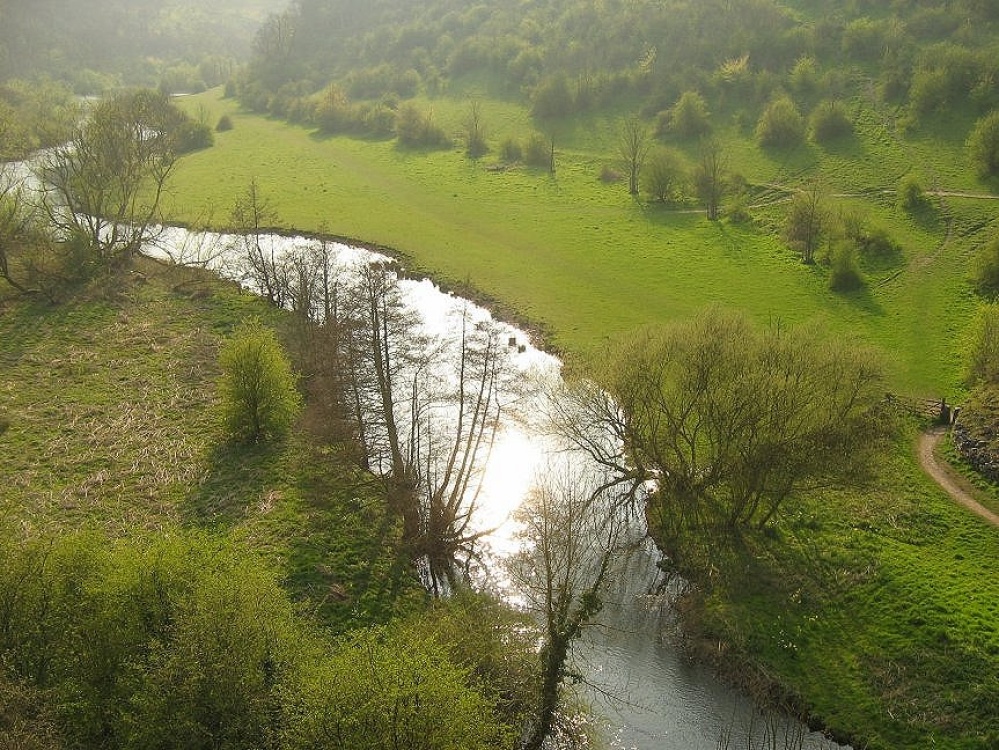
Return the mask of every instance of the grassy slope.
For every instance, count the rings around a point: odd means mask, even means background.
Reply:
[[[833,201],[866,212],[874,224],[887,227],[904,245],[903,257],[869,268],[869,289],[851,296],[828,292],[824,270],[805,267],[770,233],[750,227],[708,222],[698,212],[669,212],[632,200],[622,184],[603,184],[596,178],[604,164],[613,163],[616,117],[595,117],[557,129],[558,167],[556,176],[520,168],[503,172],[487,169],[493,158],[471,163],[459,150],[417,154],[397,149],[393,142],[319,137],[302,127],[241,113],[215,90],[189,102],[234,114],[236,129],[217,135],[217,145],[182,162],[170,208],[174,219],[224,224],[234,199],[254,176],[277,208],[283,225],[304,230],[321,229],[391,247],[408,256],[411,265],[453,285],[466,283],[548,330],[551,345],[571,353],[590,353],[604,338],[641,324],[693,315],[707,303],[717,302],[749,310],[761,321],[825,318],[834,330],[854,332],[888,352],[897,389],[922,395],[950,393],[960,386],[960,334],[975,305],[966,285],[970,256],[981,236],[946,238],[946,221],[914,222],[894,209],[893,198]],[[789,154],[760,152],[736,126],[720,130],[733,167],[754,181],[800,185],[806,171],[821,165],[833,194],[891,188],[915,164],[941,167],[941,185],[956,189],[982,189],[960,173],[942,170],[961,150],[895,137],[882,127],[878,114],[859,105],[859,137],[828,151],[808,144]],[[482,108],[493,144],[511,133],[524,138],[531,128],[526,113],[515,105],[492,101]],[[950,200],[947,208],[978,229],[991,218],[992,203]],[[467,99],[433,101],[436,119],[458,134]],[[763,214],[777,223],[777,208]]]
[[[235,115],[236,129],[218,136],[218,145],[183,162],[173,206],[176,218],[192,220],[214,205],[216,223],[222,222],[232,199],[255,175],[279,209],[283,225],[319,229],[395,247],[416,266],[450,282],[466,283],[546,327],[554,344],[573,353],[591,353],[605,337],[637,324],[693,314],[711,300],[742,307],[764,320],[825,318],[833,329],[854,332],[885,350],[898,391],[932,395],[960,390],[962,334],[976,304],[966,282],[971,255],[990,223],[995,203],[947,198],[932,216],[912,220],[895,210],[893,196],[833,199],[838,208],[861,210],[903,243],[903,257],[868,264],[869,289],[848,298],[827,291],[823,269],[803,267],[777,240],[754,228],[709,223],[696,214],[662,212],[631,200],[622,185],[602,185],[595,176],[610,161],[616,119],[593,118],[561,132],[557,178],[523,169],[495,173],[454,151],[423,154],[400,152],[392,143],[317,137],[301,127],[247,115],[211,91],[201,101]],[[762,542],[747,574],[709,600],[706,626],[753,656],[800,694],[831,727],[870,739],[870,747],[989,747],[997,732],[991,707],[999,671],[994,564],[998,534],[957,509],[922,477],[907,445],[886,458],[876,490],[823,495],[805,520],[788,519],[778,546]],[[735,127],[722,130],[733,166],[756,182],[800,183],[807,172],[821,166],[832,194],[892,189],[900,176],[918,165],[926,180],[954,190],[982,190],[959,164],[969,117],[955,115],[952,140],[944,144],[896,135],[881,115],[860,103],[857,138],[825,150],[809,145],[787,155],[762,153]],[[527,116],[513,105],[489,101],[484,106],[492,140],[529,131]],[[435,101],[436,118],[458,129],[464,101]],[[777,226],[780,207],[760,211],[763,225]]]
[[[750,657],[797,695],[804,696],[815,717],[841,735],[863,738],[870,749],[911,747],[992,748],[999,739],[999,717],[993,709],[999,693],[999,583],[993,567],[999,556],[999,532],[953,504],[931,481],[920,475],[912,451],[902,447],[885,461],[873,486],[865,493],[828,492],[813,498],[782,527],[779,537],[748,539],[746,551],[729,562],[707,602],[703,633],[709,647],[718,636],[733,644],[734,654]]]
[[[393,553],[395,534],[380,515],[377,489],[333,453],[300,434],[279,445],[245,448],[225,445],[215,409],[218,343],[240,319],[256,315],[279,327],[283,318],[254,297],[212,279],[149,263],[122,285],[111,302],[94,293],[56,307],[12,303],[0,309],[0,413],[10,424],[0,437],[4,459],[0,473],[0,516],[41,531],[88,526],[116,535],[189,526],[209,528],[244,540],[278,567],[294,596],[339,628],[384,619],[419,592],[402,558]]]

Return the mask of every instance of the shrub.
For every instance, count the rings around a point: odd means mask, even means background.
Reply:
[[[432,148],[445,148],[450,146],[450,140],[444,131],[433,122],[431,113],[424,114],[414,105],[409,103],[400,107],[395,116],[395,132],[400,144],[409,147]]]
[[[532,98],[532,114],[539,118],[555,118],[562,117],[572,114],[574,110],[574,102],[567,78],[563,75],[558,75],[542,81],[536,89]]]
[[[643,188],[653,199],[663,203],[668,203],[682,198],[682,188],[686,180],[687,173],[682,159],[678,153],[670,149],[660,148],[653,153],[643,172]]]
[[[853,130],[853,126],[844,104],[839,101],[827,100],[820,103],[813,112],[810,118],[810,129],[813,140],[819,143],[826,143],[850,135]]]
[[[842,241],[835,244],[830,254],[830,265],[831,271],[829,285],[832,290],[840,292],[853,291],[860,288],[864,285],[864,280],[858,265],[855,247],[847,241]]]
[[[681,138],[692,138],[702,136],[710,130],[709,113],[704,99],[697,91],[687,91],[682,94],[673,108],[670,115],[670,130]]]
[[[223,114],[220,118],[215,128],[217,132],[224,132],[232,130],[234,126],[232,119],[228,114]]]
[[[971,384],[999,383],[999,305],[989,303],[982,311],[976,323],[969,355],[969,362],[968,379]]]
[[[219,357],[223,372],[219,387],[226,431],[231,438],[239,441],[254,442],[273,437],[280,437],[289,429],[299,409],[300,401],[290,364],[273,331],[255,321],[240,326],[222,346]]]
[[[502,160],[507,163],[513,163],[521,161],[523,157],[523,150],[519,142],[514,137],[506,137],[500,145],[500,156]]]
[[[977,292],[983,296],[993,299],[999,296],[999,234],[981,248],[976,256],[973,280]]]
[[[897,191],[898,206],[902,210],[910,214],[920,213],[928,209],[930,204],[927,196],[917,175],[913,173],[908,173],[899,180]]]
[[[524,160],[526,164],[533,167],[547,169],[551,169],[552,165],[552,151],[551,144],[544,136],[539,133],[534,133],[528,140],[524,149]]]
[[[177,151],[182,154],[210,147],[214,144],[214,137],[212,129],[208,124],[191,121],[186,121],[177,128],[176,135]]]
[[[967,141],[967,146],[971,162],[980,177],[989,178],[999,175],[999,109],[978,120]]]
[[[756,138],[763,147],[787,148],[800,144],[804,137],[805,128],[804,121],[796,105],[788,96],[782,95],[771,101],[762,114],[758,122],[756,130]]]

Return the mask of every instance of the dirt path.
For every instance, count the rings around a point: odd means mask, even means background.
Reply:
[[[923,470],[958,503],[979,516],[990,524],[999,527],[999,516],[976,501],[967,482],[946,465],[936,458],[935,449],[946,432],[946,428],[934,428],[920,434],[917,447],[918,457]]]

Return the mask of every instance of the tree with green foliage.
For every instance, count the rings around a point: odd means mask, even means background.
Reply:
[[[927,210],[930,206],[930,201],[917,174],[910,172],[900,178],[897,189],[898,205],[905,212],[911,214],[918,214]]]
[[[580,429],[573,442],[595,453],[602,466],[613,467],[618,482],[634,489],[653,479],[657,489],[648,497],[646,515],[659,546],[682,568],[684,543],[689,531],[764,528],[800,493],[831,482],[859,481],[890,427],[880,408],[884,393],[884,372],[874,353],[815,328],[793,330],[777,324],[761,331],[740,315],[712,309],[693,321],[649,328],[620,341],[598,371],[599,386],[580,387],[580,410],[587,415],[586,425],[602,425],[620,438],[620,443],[599,442]]]
[[[788,148],[799,145],[803,141],[805,132],[805,123],[794,101],[788,95],[780,95],[771,101],[764,110],[759,119],[756,130],[756,137],[761,146],[773,148]]]
[[[972,332],[972,342],[970,348],[967,380],[970,385],[999,385],[999,304],[991,303],[981,308]]]
[[[864,286],[864,279],[857,258],[856,246],[848,240],[841,240],[833,245],[830,254],[830,273],[829,286],[833,291],[842,292],[854,291]]]
[[[680,199],[687,179],[687,171],[682,158],[675,150],[659,147],[652,154],[642,175],[642,184],[645,191],[652,199],[665,204]]]
[[[263,326],[257,320],[241,325],[222,345],[219,356],[222,373],[219,387],[226,433],[234,440],[251,443],[283,436],[290,428],[299,410],[300,399],[291,365],[273,331]]]
[[[454,663],[443,645],[416,630],[390,627],[364,630],[341,640],[329,654],[317,654],[291,695],[287,723],[282,735],[285,750],[308,750],[321,747],[331,750],[354,750],[361,747],[376,750],[487,750],[512,746],[511,730],[500,721],[493,702],[485,693],[486,686],[475,686],[468,667]]]
[[[670,112],[669,125],[670,131],[682,138],[696,138],[704,135],[711,130],[708,106],[703,96],[697,91],[690,90],[683,92]]]
[[[967,140],[967,146],[971,162],[980,177],[984,179],[999,176],[999,109],[978,120]]]
[[[999,235],[995,235],[977,252],[975,259],[973,281],[977,292],[984,297],[994,299],[999,296]]]
[[[837,100],[824,100],[817,105],[809,118],[811,137],[817,143],[828,143],[849,136],[853,131],[853,126],[845,105]]]
[[[182,139],[188,119],[164,94],[149,89],[112,95],[99,102],[86,120],[78,126],[71,142],[54,150],[42,167],[40,177],[47,186],[46,208],[51,221],[65,236],[77,235],[86,239],[99,261],[110,266],[118,265],[137,253],[161,231],[159,212],[160,203],[183,143]]]

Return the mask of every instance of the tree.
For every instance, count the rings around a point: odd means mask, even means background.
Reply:
[[[257,320],[239,327],[221,348],[219,358],[223,373],[219,386],[225,424],[228,434],[236,440],[251,442],[282,436],[290,427],[299,409],[300,401],[291,366],[272,330],[264,328]]]
[[[4,171],[0,171],[0,275],[8,284],[21,293],[29,291],[23,282],[12,272],[11,261],[15,258],[17,251],[27,241],[34,222],[33,212],[25,199],[23,187]]]
[[[725,182],[727,169],[725,156],[721,145],[717,140],[709,139],[701,142],[698,164],[694,167],[693,184],[698,197],[705,206],[707,218],[712,221],[717,220],[722,199],[725,193],[726,186]]]
[[[788,148],[800,144],[804,138],[805,128],[804,121],[797,107],[791,98],[786,95],[780,95],[769,103],[759,119],[756,130],[756,138],[763,147]]]
[[[285,265],[277,255],[273,243],[266,236],[266,230],[277,222],[277,213],[268,199],[261,191],[254,176],[243,195],[237,198],[232,208],[230,221],[235,237],[229,247],[243,266],[242,276],[259,293],[275,306],[282,307],[287,299],[289,285]]]
[[[999,294],[999,236],[995,236],[979,250],[976,256],[973,280],[977,292],[981,295],[990,299],[995,299]]]
[[[340,641],[330,654],[317,653],[302,682],[292,694],[282,746],[294,750],[323,747],[332,750],[353,750],[361,747],[376,750],[485,750],[510,746],[510,730],[499,721],[495,708],[483,690],[473,687],[470,670],[451,661],[446,649],[432,638],[423,638],[421,632],[392,627],[367,629]]]
[[[626,535],[626,513],[608,487],[598,482],[595,487],[587,487],[578,466],[566,466],[562,471],[552,470],[526,501],[518,516],[522,524],[522,550],[507,563],[519,594],[524,598],[527,608],[538,616],[541,630],[540,667],[541,676],[534,717],[520,746],[521,750],[539,750],[549,738],[564,733],[567,729],[560,726],[558,710],[564,705],[563,691],[566,680],[578,682],[583,679],[571,666],[572,646],[601,609],[601,594],[632,541]]]
[[[101,262],[110,266],[119,264],[138,252],[159,233],[159,205],[179,152],[178,135],[187,119],[163,94],[148,89],[111,96],[98,103],[88,119],[79,126],[68,145],[56,148],[42,166],[40,177],[47,188],[46,207],[53,224],[65,234],[83,236]]]
[[[483,127],[481,105],[476,99],[470,103],[465,121],[466,137],[466,154],[473,159],[481,157],[489,150],[485,138]]]
[[[670,130],[682,138],[694,138],[702,136],[710,131],[709,113],[706,102],[701,94],[696,91],[685,91],[677,101],[670,113]]]
[[[835,100],[824,100],[817,105],[810,117],[810,127],[812,138],[816,143],[828,143],[852,134],[853,126],[845,106],[842,102]]]
[[[825,204],[817,184],[813,184],[807,189],[797,192],[792,199],[788,214],[785,221],[784,235],[787,242],[799,252],[804,263],[811,264],[815,262],[815,254],[819,247],[825,233],[827,220]]]
[[[356,432],[371,466],[385,477],[390,508],[402,517],[405,537],[414,555],[425,562],[429,584],[439,594],[460,582],[459,561],[472,558],[476,541],[484,532],[472,529],[484,460],[493,441],[505,399],[514,397],[508,351],[498,327],[489,321],[473,322],[466,309],[455,311],[451,339],[425,335],[420,318],[405,306],[396,274],[385,264],[373,264],[360,269],[356,278],[343,284],[334,324],[343,336],[343,358],[349,375],[346,390],[347,410],[356,419]]]
[[[663,203],[668,203],[679,198],[686,179],[686,171],[681,157],[676,151],[660,147],[654,151],[643,173],[642,181],[645,191],[654,199]]]
[[[647,502],[646,516],[658,542],[676,564],[682,563],[682,544],[688,531],[703,529],[734,530],[745,526],[765,527],[795,494],[826,483],[859,480],[888,426],[879,409],[884,393],[882,366],[870,351],[830,337],[818,329],[789,330],[777,325],[760,331],[741,316],[712,309],[694,321],[647,329],[619,342],[599,372],[600,386],[584,382],[576,385],[578,408],[588,416],[582,420],[564,419],[563,423],[601,426],[612,440],[579,426],[568,431],[573,442],[589,452],[623,486],[635,492],[646,481],[657,485]]]
[[[649,135],[646,127],[638,118],[630,117],[623,123],[619,139],[618,152],[625,162],[629,175],[629,193],[636,196],[639,191],[639,174],[649,149]]]
[[[999,109],[978,120],[967,140],[967,145],[970,159],[979,176],[984,179],[999,176]]]

